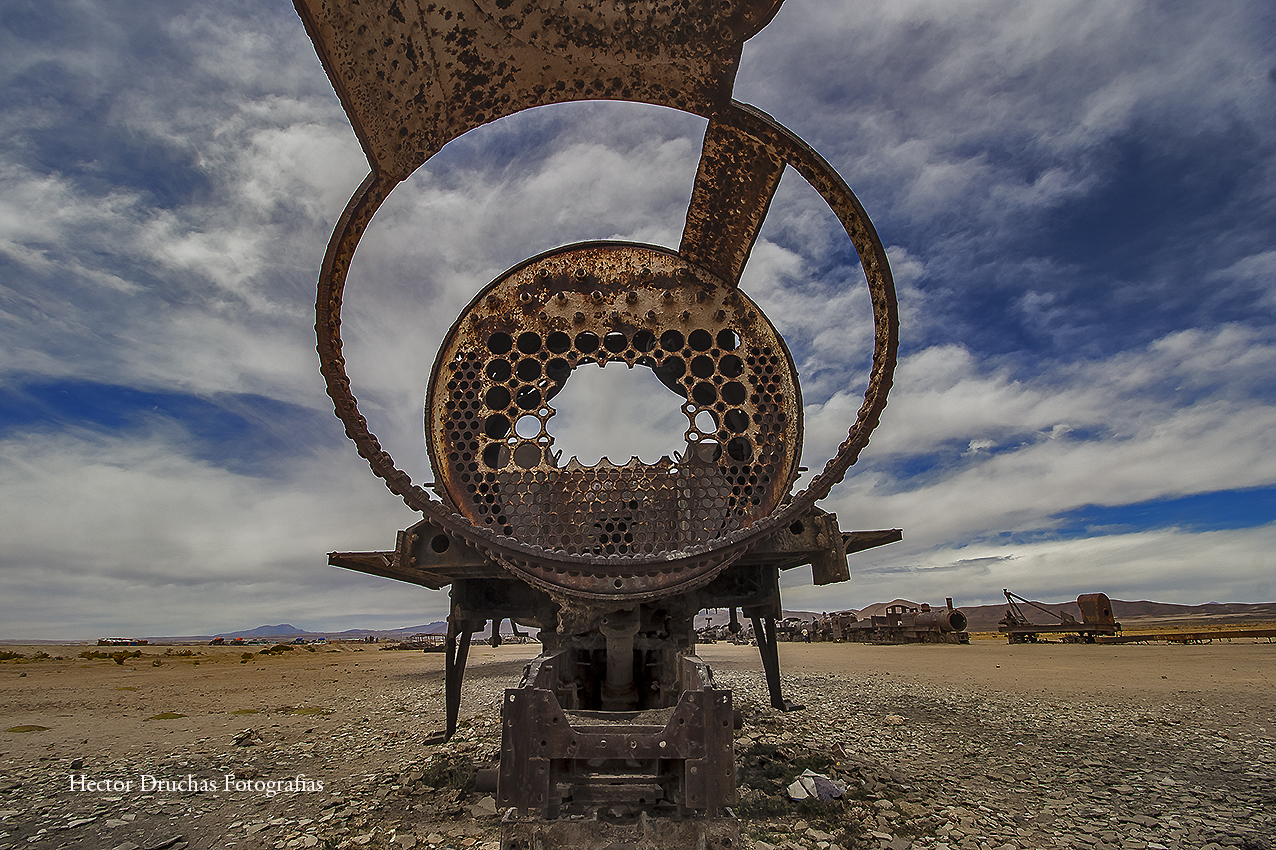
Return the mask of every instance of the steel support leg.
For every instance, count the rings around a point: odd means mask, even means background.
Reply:
[[[753,616],[751,620],[753,625],[767,681],[772,707],[782,711],[795,711],[804,709],[804,705],[794,704],[783,697],[781,691],[778,651],[774,618]]]
[[[445,696],[446,726],[445,730],[433,733],[427,740],[428,743],[440,743],[449,740],[455,733],[457,727],[461,697],[461,687],[473,631],[472,624],[465,622],[460,627],[454,617],[449,617],[449,622],[445,646]]]

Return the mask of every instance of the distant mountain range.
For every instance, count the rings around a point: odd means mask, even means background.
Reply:
[[[369,636],[385,639],[400,639],[416,634],[447,634],[447,621],[437,621],[426,624],[406,626],[392,629],[350,629],[339,632],[311,632],[289,624],[265,625],[251,629],[217,634],[209,637],[238,638],[250,639],[257,638],[293,638],[300,637],[311,639],[322,637],[330,639],[356,639]],[[490,620],[484,630],[475,634],[475,639],[490,636],[491,628]],[[508,620],[502,620],[501,633],[505,635],[513,634]],[[528,630],[520,628],[520,632]]]
[[[264,625],[251,629],[220,633],[212,637],[253,639],[265,637],[282,638],[293,638],[297,637],[312,638],[324,637],[329,638],[342,638],[371,636],[380,637],[421,633],[446,632],[446,622],[442,621],[425,625],[411,626],[388,630],[364,629],[350,629],[340,632],[314,632],[299,628],[290,624]]]
[[[1260,603],[1211,603],[1192,605],[1153,602],[1112,600],[1114,615],[1125,627],[1146,627],[1156,624],[1276,622],[1276,602]],[[391,629],[350,629],[338,632],[313,632],[288,624],[264,625],[251,629],[207,635],[157,637],[144,636],[153,643],[206,641],[215,637],[253,639],[293,639],[301,637],[311,640],[318,638],[355,640],[367,637],[394,640],[417,634],[445,634],[447,627],[445,620]],[[958,606],[967,617],[970,631],[996,631],[998,623],[1005,615],[1006,604]],[[725,625],[729,620],[729,610],[718,609],[701,612],[695,616],[695,628],[702,628],[710,624]],[[877,603],[852,612],[863,618],[882,614],[889,605],[916,607],[920,604],[900,598],[889,602]],[[1061,603],[1038,603],[1048,610],[1068,613],[1080,622],[1081,614],[1075,602]],[[1020,603],[1021,608],[1032,622],[1042,624],[1052,622],[1051,616],[1035,608]],[[8,638],[0,640],[0,644],[17,644],[32,645],[65,643],[65,640],[25,640]],[[816,612],[784,610],[784,616],[810,620],[820,615]],[[502,634],[510,634],[510,623],[502,621]],[[491,634],[489,629],[474,636],[477,640]],[[748,626],[748,620],[740,616],[741,626]]]
[[[1222,622],[1276,622],[1276,603],[1209,603],[1201,605],[1187,605],[1141,601],[1112,600],[1115,619],[1128,626],[1137,622],[1184,620]],[[210,637],[257,639],[263,638],[286,639],[304,638],[357,639],[370,636],[384,640],[402,639],[414,634],[446,634],[446,620],[391,629],[350,629],[339,632],[311,632],[289,624],[263,625],[252,629],[222,633]],[[998,622],[1005,614],[1006,604],[959,607],[967,617],[970,631],[996,631]],[[729,621],[729,610],[720,609],[700,612],[695,619],[695,628],[702,628],[710,624],[723,625]],[[868,606],[856,612],[861,618],[883,614],[887,606],[900,605],[917,608],[919,604],[901,598]],[[1081,614],[1075,602],[1062,603],[1037,603],[1050,610],[1067,612],[1080,622]],[[1046,613],[1019,603],[1033,623],[1046,623],[1052,620]],[[784,610],[784,616],[810,620],[820,615],[816,612]],[[194,640],[203,636],[191,636],[184,638],[160,638],[152,640]],[[502,624],[502,634],[510,634],[510,624],[506,619]],[[490,624],[485,631],[475,635],[476,639],[490,636]],[[740,616],[741,626],[748,626],[748,620]]]

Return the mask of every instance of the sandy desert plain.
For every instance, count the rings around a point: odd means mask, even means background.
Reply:
[[[720,643],[700,647],[721,685],[732,688],[745,721],[735,740],[745,847],[859,850],[1025,850],[1060,847],[1081,850],[1276,848],[1276,644],[1249,640],[1195,645],[1008,645],[1000,638],[959,645],[781,644],[785,694],[807,709],[785,714],[769,708],[756,648]],[[26,656],[0,664],[0,847],[147,850],[194,848],[497,848],[500,819],[490,796],[473,791],[469,769],[496,762],[502,690],[515,686],[536,645],[474,646],[471,654],[458,735],[445,745],[426,744],[426,736],[442,726],[443,655],[348,643],[261,654],[268,647],[148,646],[123,662],[80,655],[118,648],[75,646],[3,647]],[[847,799],[826,804],[789,802],[782,791],[805,766],[849,783]]]

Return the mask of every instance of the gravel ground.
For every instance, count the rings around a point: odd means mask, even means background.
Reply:
[[[1272,703],[1276,645],[1233,645],[1212,653],[1174,656],[1172,647],[1137,657],[1119,683],[1095,684],[1113,662],[1053,649],[1002,670],[1008,647],[783,647],[785,692],[808,709],[786,714],[769,709],[755,649],[716,645],[701,648],[723,686],[732,688],[746,721],[736,742],[742,833],[756,850],[807,848],[855,850],[1030,850],[1036,848],[1160,850],[1276,847],[1276,706]],[[0,715],[7,730],[0,738],[0,850],[23,848],[411,848],[497,848],[498,818],[490,797],[463,790],[467,764],[493,763],[499,746],[498,708],[504,688],[514,684],[533,646],[476,647],[467,679],[460,734],[446,745],[426,745],[424,736],[441,725],[441,658],[402,652],[298,652],[236,664],[240,654],[214,654],[177,664],[147,656],[122,664],[74,659],[5,662],[0,668]],[[848,784],[847,798],[831,803],[791,804],[782,792],[804,764]],[[1171,675],[1198,683],[1231,669],[1221,687],[1170,688]],[[106,780],[133,783],[124,791],[82,785]],[[1083,697],[1072,696],[1074,682],[1090,684]],[[147,775],[168,786],[143,788]]]

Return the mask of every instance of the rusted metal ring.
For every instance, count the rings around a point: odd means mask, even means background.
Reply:
[[[340,332],[340,311],[345,282],[353,254],[372,217],[399,181],[374,170],[355,192],[337,224],[327,250],[318,283],[316,334],[321,368],[337,416],[374,473],[407,504],[525,580],[550,592],[584,599],[634,603],[700,587],[756,543],[806,511],[841,480],[867,444],[885,406],[892,381],[898,343],[898,317],[894,287],[883,245],[862,206],[836,171],[802,140],[759,110],[735,102],[716,118],[755,140],[803,176],[837,215],[857,251],[870,293],[875,327],[872,367],[864,401],[840,448],[812,481],[771,516],[716,540],[679,551],[626,557],[575,555],[554,552],[477,527],[414,483],[381,446],[360,413],[345,369]]]

